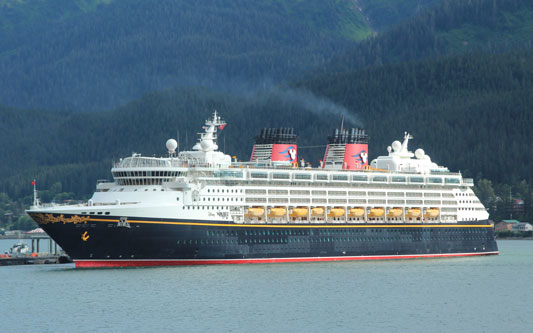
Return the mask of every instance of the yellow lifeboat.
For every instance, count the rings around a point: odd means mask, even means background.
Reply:
[[[425,211],[424,217],[434,218],[438,216],[440,212],[441,211],[437,208],[430,208]]]
[[[307,216],[308,212],[308,208],[304,207],[295,207],[297,208],[293,208],[292,211],[291,217],[302,217]]]
[[[345,209],[341,207],[333,207],[335,208],[331,208],[329,211],[328,217],[339,217],[344,216],[345,212]]]
[[[421,214],[421,210],[418,208],[411,208],[407,210],[406,218],[407,217],[415,218],[420,216]]]
[[[384,208],[372,208],[369,213],[368,216],[369,217],[379,217],[383,216],[385,212]]]
[[[403,209],[401,208],[396,207],[394,208],[389,209],[388,215],[386,216],[391,217],[400,217],[403,213]]]
[[[351,208],[349,212],[349,216],[352,217],[361,217],[363,216],[365,212],[364,208],[358,207],[354,207],[356,208]]]
[[[249,217],[260,217],[264,215],[265,211],[266,210],[262,207],[252,207],[248,209],[246,214],[248,218]]]
[[[312,216],[323,216],[324,214],[324,208],[322,207],[314,207],[313,209],[312,207],[311,213],[312,211]]]
[[[286,210],[284,207],[272,207],[269,212],[268,217],[281,217],[285,216]]]

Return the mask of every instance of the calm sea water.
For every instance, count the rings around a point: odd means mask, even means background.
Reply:
[[[83,332],[108,331],[266,331],[285,332],[294,330],[316,332],[334,331],[349,332],[427,332],[431,331],[496,332],[533,332],[533,289],[531,285],[533,274],[533,241],[499,241],[501,255],[466,258],[326,263],[269,264],[115,269],[74,269],[72,265],[45,265],[0,267],[1,289],[0,332],[26,331]],[[15,241],[0,240],[0,250],[9,248]]]

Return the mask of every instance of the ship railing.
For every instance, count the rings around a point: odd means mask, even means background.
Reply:
[[[134,167],[145,168],[149,167],[152,168],[178,167],[185,167],[190,166],[188,162],[181,159],[175,158],[160,158],[138,157],[129,157],[125,159],[112,164],[114,168],[136,168]]]
[[[91,204],[91,206],[88,205],[88,202],[65,203],[61,203],[52,202],[48,203],[42,203],[37,206],[38,207],[33,206],[31,207],[40,208],[44,208],[65,207],[93,207],[102,206],[123,205],[132,205],[141,203],[139,202],[96,202]]]
[[[166,168],[177,167],[200,168],[220,168],[220,166],[207,163],[203,163],[195,159],[165,158],[143,157],[129,157],[121,161],[112,163],[114,168]],[[420,175],[420,172],[408,171],[394,171],[368,168],[359,170],[336,169],[330,168],[314,168],[308,165],[304,166],[275,162],[256,161],[252,162],[233,162],[228,168],[253,169],[291,170],[327,171],[343,173],[342,172],[380,173],[414,175]],[[462,176],[460,172],[435,171],[430,171],[428,175]]]

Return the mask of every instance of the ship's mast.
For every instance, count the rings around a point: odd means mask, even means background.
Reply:
[[[38,197],[38,193],[36,189],[36,183],[35,178],[32,182],[33,188],[33,207],[39,207],[40,205],[40,201]]]

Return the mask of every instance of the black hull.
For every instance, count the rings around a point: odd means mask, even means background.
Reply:
[[[130,217],[127,222],[120,222],[118,217],[99,217],[56,216],[39,213],[29,213],[32,217],[70,256],[79,267],[149,265],[268,262],[331,260],[377,259],[449,256],[463,255],[497,254],[498,250],[493,231],[487,220],[454,224],[305,224],[296,225],[280,224],[247,225],[219,222],[147,219]]]

